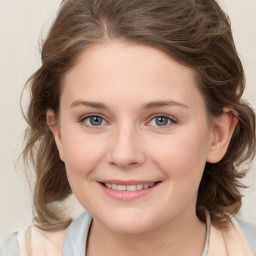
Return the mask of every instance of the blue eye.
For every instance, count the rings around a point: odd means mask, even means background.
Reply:
[[[175,122],[169,117],[165,116],[157,116],[153,118],[149,123],[151,125],[156,126],[160,126],[160,127],[169,125],[170,124]]]
[[[82,120],[82,121],[86,123],[86,125],[91,126],[100,126],[106,124],[106,121],[101,117],[96,115],[92,115],[92,116],[87,117]]]

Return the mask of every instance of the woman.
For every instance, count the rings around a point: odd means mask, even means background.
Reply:
[[[27,144],[24,151],[24,157],[33,161],[37,177],[34,193],[37,225],[27,229],[11,239],[5,244],[4,255],[13,250],[25,255],[135,255],[254,255],[256,233],[254,225],[238,222],[231,217],[241,208],[240,179],[246,174],[237,168],[255,155],[255,114],[248,104],[241,98],[244,90],[244,78],[243,69],[235,48],[228,19],[215,1],[189,0],[132,1],[113,0],[103,1],[67,0],[62,2],[61,9],[42,47],[42,65],[30,79],[31,89],[31,99],[27,114],[28,127],[27,134]],[[73,192],[87,212],[72,222],[63,218],[61,211],[52,207],[52,203],[66,199]]]

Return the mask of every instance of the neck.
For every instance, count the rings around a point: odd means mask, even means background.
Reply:
[[[121,234],[109,229],[101,223],[96,220],[93,221],[90,232],[87,244],[87,256],[91,256],[106,255],[104,256],[120,255],[124,256],[137,255],[143,256],[156,255],[166,256],[168,255],[197,256],[202,254],[206,237],[206,225],[199,220],[195,213],[192,217],[184,212],[170,223],[161,226],[144,232],[133,234]]]

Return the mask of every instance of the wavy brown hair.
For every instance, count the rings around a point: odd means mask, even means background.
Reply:
[[[34,189],[34,204],[37,214],[36,219],[40,228],[47,230],[56,230],[64,228],[69,224],[70,220],[63,219],[57,210],[50,207],[51,203],[64,200],[72,193],[67,178],[64,164],[60,159],[54,138],[47,125],[46,118],[46,109],[52,109],[58,114],[60,97],[63,77],[75,64],[78,56],[83,50],[94,44],[115,40],[136,44],[146,45],[159,49],[180,63],[193,69],[196,75],[198,86],[205,100],[209,116],[214,117],[221,115],[224,107],[233,108],[237,113],[238,123],[227,151],[222,160],[215,164],[206,163],[205,169],[199,189],[197,204],[197,215],[202,219],[201,206],[208,209],[214,224],[227,223],[228,219],[224,213],[236,214],[241,206],[240,180],[246,172],[237,168],[243,164],[251,160],[255,153],[255,114],[249,105],[241,98],[245,85],[243,68],[234,44],[229,19],[214,0],[78,0],[64,0],[61,4],[58,14],[43,44],[41,52],[42,60],[42,65],[30,78],[26,84],[30,86],[31,96],[26,117],[29,126],[26,131],[26,145],[23,153],[26,161],[31,161],[36,173],[36,181]]]

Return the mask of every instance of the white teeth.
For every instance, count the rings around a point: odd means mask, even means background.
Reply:
[[[124,185],[117,185],[117,190],[123,191],[126,190],[126,186]]]
[[[121,191],[136,191],[153,187],[156,183],[136,184],[138,185],[122,185],[116,184],[104,183],[105,187],[109,188],[110,189]]]
[[[147,189],[149,186],[149,184],[144,184],[143,187],[145,189]]]
[[[136,185],[136,190],[140,190],[143,189],[143,184],[140,184]]]
[[[118,189],[118,185],[114,184],[111,184],[111,188],[117,190]]]
[[[150,182],[149,187],[153,187],[155,183],[151,183]]]
[[[125,186],[127,187],[127,191],[136,191],[137,190],[136,185],[127,185],[129,186]]]

